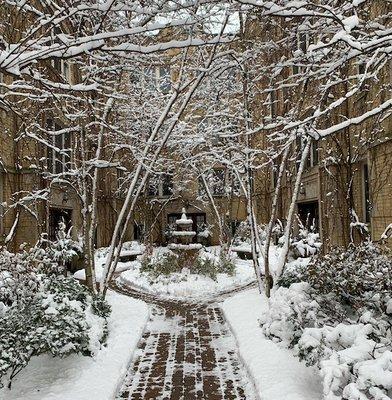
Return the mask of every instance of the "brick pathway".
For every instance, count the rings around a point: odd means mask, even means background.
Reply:
[[[226,323],[222,312],[217,303],[191,304],[175,301],[163,301],[152,296],[128,289],[115,289],[132,296],[141,298],[149,303],[151,307],[151,317],[124,382],[116,399],[136,400],[141,399],[184,400],[205,399],[209,400],[232,399],[255,399],[253,387],[246,374],[245,369],[238,358],[235,341]]]

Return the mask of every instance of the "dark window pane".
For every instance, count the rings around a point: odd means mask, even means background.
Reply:
[[[63,159],[64,157],[64,172],[68,171],[70,169],[71,163],[71,135],[70,133],[66,133],[62,136],[64,136],[64,154],[65,152]]]
[[[220,196],[224,195],[225,189],[225,184],[224,180],[225,176],[225,170],[221,169],[215,169],[217,170],[213,170],[212,181],[212,191],[213,195]]]
[[[169,196],[173,194],[173,181],[172,176],[168,174],[164,174],[162,178],[162,195],[165,196]]]
[[[56,148],[55,161],[55,172],[56,174],[64,172],[63,171],[63,157],[59,150],[63,150],[63,135],[59,134],[55,134],[54,139],[54,143]],[[56,124],[56,131],[58,130]]]
[[[156,72],[155,67],[147,67],[145,71],[145,85],[148,89],[152,90],[156,89]]]
[[[313,166],[319,165],[318,164],[319,161],[318,156],[318,142],[316,141],[314,141],[312,147],[313,156],[312,154],[313,160]]]
[[[155,178],[154,176],[149,179],[147,190],[148,197],[149,196],[158,196],[159,194],[159,181],[156,176]]]
[[[369,185],[369,175],[368,166],[366,163],[363,168],[364,182],[364,190],[365,210],[365,222],[368,223],[370,222],[371,210],[370,194]]]
[[[166,66],[161,66],[159,69],[159,87],[161,91],[165,94],[169,92],[171,88],[170,68]]]

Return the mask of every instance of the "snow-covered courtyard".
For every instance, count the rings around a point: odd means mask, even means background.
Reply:
[[[1,0],[0,5],[0,400],[392,400],[392,0]]]
[[[26,368],[13,379],[11,390],[3,388],[0,392],[5,400],[50,400],[135,398],[184,398],[185,393],[196,398],[208,398],[212,395],[224,398],[315,400],[321,398],[320,379],[314,369],[305,367],[288,351],[281,348],[263,336],[258,320],[262,311],[268,308],[268,300],[257,293],[252,260],[241,260],[234,252],[231,256],[234,268],[231,274],[220,273],[212,277],[192,272],[187,269],[161,276],[150,275],[140,271],[143,260],[144,247],[133,241],[126,245],[123,255],[138,254],[137,260],[119,263],[116,280],[107,298],[113,310],[108,322],[108,337],[105,345],[97,349],[91,358],[78,355],[71,355],[65,358],[54,358],[49,355],[41,355],[32,359]],[[104,247],[96,252],[97,277],[101,276],[108,250]],[[218,246],[201,250],[201,257],[218,261],[221,250]],[[153,250],[152,258],[172,253],[168,248],[158,247]],[[272,247],[271,254],[275,264],[279,254],[279,249]],[[85,277],[82,269],[74,275],[83,281]]]

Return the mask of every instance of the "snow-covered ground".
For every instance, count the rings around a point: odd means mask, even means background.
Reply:
[[[107,344],[94,358],[72,355],[64,359],[54,358],[49,355],[45,355],[33,358],[27,367],[14,379],[11,391],[5,388],[0,389],[0,400],[107,400],[113,398],[117,389],[123,378],[134,351],[141,336],[149,315],[148,307],[144,302],[112,292],[108,292],[108,300],[112,307],[112,313],[109,319],[109,335]]]
[[[188,271],[173,273],[167,276],[160,276],[153,279],[146,273],[140,272],[140,263],[135,262],[132,268],[122,272],[117,281],[123,285],[129,285],[160,296],[168,298],[178,298],[188,300],[204,299],[223,292],[251,283],[254,279],[254,270],[251,261],[245,261],[237,259],[235,263],[236,267],[236,273],[232,276],[223,273],[217,274],[216,281],[203,275],[193,274]]]
[[[268,306],[266,297],[260,295],[256,289],[249,289],[234,296],[224,301],[222,307],[227,320],[233,331],[237,341],[240,355],[250,374],[253,379],[260,398],[264,400],[320,400],[322,396],[322,385],[317,369],[307,367],[292,355],[290,351],[282,348],[273,342],[265,338],[259,325],[258,320],[259,316]]]

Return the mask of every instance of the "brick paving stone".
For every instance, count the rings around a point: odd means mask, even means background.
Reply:
[[[151,305],[151,316],[141,340],[132,363],[125,378],[116,400],[144,400],[151,399],[174,400],[220,400],[255,399],[253,386],[247,376],[244,367],[238,357],[235,341],[227,325],[219,304],[212,302],[200,304],[163,300],[148,294],[142,293],[130,288],[119,288],[114,286],[115,289],[125,294],[142,299]]]

